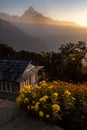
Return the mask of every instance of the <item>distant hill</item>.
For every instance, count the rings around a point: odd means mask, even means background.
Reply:
[[[31,36],[30,35],[25,33],[26,32],[20,31],[22,30],[18,28],[14,25],[6,21],[2,20],[0,20],[0,43],[4,43],[9,45],[17,50],[24,50],[36,52],[40,52],[44,50],[46,47],[45,48],[44,43],[41,39]]]
[[[12,16],[8,14],[1,12],[0,15],[0,19],[11,22],[20,22],[20,17],[15,15],[12,15]]]

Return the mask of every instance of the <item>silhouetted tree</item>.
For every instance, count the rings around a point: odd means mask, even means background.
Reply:
[[[0,57],[3,58],[15,58],[16,54],[15,50],[7,45],[8,44],[0,44]]]
[[[87,52],[87,48],[85,42],[81,42],[81,41],[76,44],[72,43],[69,43],[65,45],[61,46],[60,50],[62,57],[62,64],[61,66],[63,70],[62,71],[62,76],[63,80],[69,81],[70,80],[75,81],[73,82],[78,82],[83,80],[82,65],[82,60],[85,56]]]
[[[74,82],[80,82],[85,79],[84,78],[86,74],[86,71],[82,70],[83,68],[82,64],[82,60],[85,56],[87,52],[87,47],[85,43],[80,41],[76,44],[72,43],[70,43],[63,45],[60,47],[58,52],[43,52],[40,54],[32,52],[24,51],[24,50],[17,52],[12,48],[5,44],[0,44],[0,57],[3,58],[11,58],[27,60],[32,60],[38,64],[44,66],[46,74],[48,75],[48,79],[51,80],[63,80],[68,81],[72,80]]]

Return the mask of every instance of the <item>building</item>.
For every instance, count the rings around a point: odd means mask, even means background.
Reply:
[[[44,67],[43,66],[39,66],[33,62],[32,61],[16,60],[4,59],[0,59],[0,94],[3,93],[4,93],[5,96],[5,92],[7,94],[16,94],[17,92],[18,90],[19,92],[20,87],[26,85],[31,85],[33,86],[37,84],[39,80],[40,76],[38,75],[39,71],[40,70]]]

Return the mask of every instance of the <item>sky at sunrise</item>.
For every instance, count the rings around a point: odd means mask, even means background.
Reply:
[[[8,13],[12,15],[19,15],[19,16],[23,14],[23,12],[29,8],[29,6],[33,6],[35,10],[39,11],[39,12],[48,17],[50,17],[54,19],[69,21],[75,22],[82,26],[87,26],[87,0],[0,0],[0,12],[3,12]]]

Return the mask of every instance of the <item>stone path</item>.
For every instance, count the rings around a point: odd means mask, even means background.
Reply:
[[[17,105],[13,102],[6,100],[4,100],[0,99],[0,130],[64,130],[56,126],[52,126],[46,123],[36,119],[32,118],[33,119],[26,117],[22,117],[24,116],[20,115]]]

